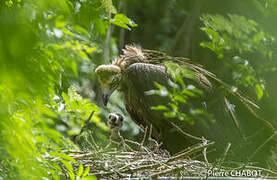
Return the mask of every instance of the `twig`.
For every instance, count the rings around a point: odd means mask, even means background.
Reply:
[[[230,103],[226,97],[224,97],[224,101],[227,108],[231,115],[235,125],[239,131],[241,135],[241,133],[240,129],[241,129],[238,121],[230,104]]]
[[[197,137],[183,131],[180,127],[175,124],[176,123],[171,122],[171,124],[175,127],[183,134],[191,138],[201,141],[203,141],[203,139],[199,137]]]
[[[122,142],[124,147],[126,150],[126,146],[129,150],[130,151],[134,152],[135,150],[132,149],[125,141],[125,140],[124,138]]]
[[[141,148],[145,150],[147,152],[150,150],[147,150],[147,148],[143,146],[141,146],[141,144],[137,142],[127,139],[125,139],[125,141],[136,145],[140,147],[138,148]]]
[[[96,142],[93,136],[92,137],[92,132],[89,132],[89,135],[92,141],[96,147],[98,150],[99,148],[99,147]],[[94,147],[90,144],[92,143],[88,143],[92,146],[90,147]]]
[[[148,126],[147,125],[144,129],[144,135],[142,140],[140,144],[142,145],[140,146],[143,146],[146,139],[147,134],[148,130]]]
[[[205,148],[206,147],[207,147],[214,144],[214,142],[209,142],[211,143],[208,143],[204,145],[200,144],[202,145],[197,146],[192,148],[187,151],[186,151],[183,153],[177,155],[170,158],[167,162],[171,162],[176,160],[179,159],[187,157],[192,154],[196,152],[198,152]]]
[[[94,114],[95,111],[92,111],[90,115],[86,121],[85,122],[82,128],[81,129],[80,133],[79,134],[79,135],[83,133],[84,131],[88,126],[91,119]]]
[[[207,163],[208,163],[207,156],[207,147],[205,147],[202,152],[204,157],[204,159],[206,162]],[[203,145],[205,145],[209,142],[203,137],[202,137],[203,139]]]
[[[265,141],[258,147],[250,157],[251,158],[253,158],[263,147],[264,146],[276,135],[277,135],[277,131],[275,132]]]
[[[185,166],[178,166],[173,168],[172,168],[164,170],[165,171],[161,171],[150,175],[150,177],[154,178],[158,178],[156,177],[164,175],[171,173],[175,173],[180,171],[185,168],[183,167]]]
[[[224,161],[227,155],[227,153],[228,153],[230,148],[232,144],[230,143],[228,143],[224,152],[223,157],[223,161]]]

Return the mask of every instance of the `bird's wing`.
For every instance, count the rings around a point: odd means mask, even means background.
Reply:
[[[167,85],[167,81],[169,77],[166,72],[166,68],[162,66],[150,64],[142,63],[136,63],[129,66],[124,73],[124,75],[122,91],[124,91],[125,101],[126,108],[132,118],[135,122],[137,124],[143,128],[153,126],[153,136],[157,139],[159,139],[160,128],[167,124],[161,121],[160,122],[161,118],[155,118],[160,116],[160,112],[151,110],[151,106],[156,106],[162,104],[168,103],[170,101],[164,97],[160,97],[157,95],[146,95],[145,92],[150,90],[157,89],[157,88],[153,82],[157,82],[165,86]]]
[[[152,126],[153,131],[152,134],[154,138],[164,143],[164,146],[172,152],[177,152],[187,146],[189,146],[200,141],[193,138],[182,135],[171,123],[173,123],[179,126],[187,133],[196,137],[207,137],[213,140],[217,137],[219,137],[217,142],[223,146],[226,139],[232,141],[225,136],[218,136],[219,131],[215,133],[215,129],[225,129],[225,132],[232,130],[233,137],[239,138],[238,131],[235,127],[232,126],[232,121],[229,121],[229,117],[228,113],[224,113],[224,108],[219,108],[220,103],[215,104],[217,110],[222,109],[218,114],[223,118],[215,124],[207,120],[204,125],[199,119],[195,120],[195,124],[192,126],[176,118],[171,118],[165,117],[161,111],[156,111],[151,108],[154,106],[163,105],[167,106],[171,102],[168,96],[162,96],[154,94],[145,94],[145,92],[150,91],[157,88],[153,82],[156,82],[168,88],[169,88],[168,80],[170,79],[170,75],[167,73],[167,69],[163,66],[144,63],[134,63],[127,68],[124,75],[124,81],[125,87],[121,87],[124,91],[126,108],[134,122],[143,128]],[[194,105],[184,104],[180,104],[179,110],[184,113],[189,113],[190,109],[193,105],[196,108],[201,106],[201,97],[194,99],[190,99],[190,102]],[[208,103],[208,111],[211,108]],[[212,127],[212,131],[208,130]],[[187,83],[190,83],[189,79]]]
[[[139,62],[152,65],[164,65],[168,62],[179,64],[180,68],[186,68],[190,70],[194,73],[195,80],[198,84],[207,89],[212,89],[213,85],[210,80],[214,81],[218,83],[223,86],[226,90],[244,105],[254,116],[262,121],[269,127],[274,130],[275,130],[269,122],[260,117],[256,113],[256,109],[259,109],[259,106],[255,103],[248,97],[242,94],[238,89],[231,86],[223,81],[211,72],[202,67],[202,65],[196,63],[186,58],[182,57],[174,57],[170,56],[163,52],[152,50],[143,49],[140,47],[132,45],[127,45],[123,51],[124,52],[123,59],[128,63],[128,67],[135,63]],[[232,115],[236,113],[232,109],[227,107]],[[136,61],[130,61],[134,59]]]
[[[172,62],[177,64],[181,67],[180,68],[184,67],[189,69],[193,71],[195,76],[195,80],[202,86],[207,88],[211,88],[213,86],[212,85],[209,79],[211,79],[217,82],[225,87],[226,90],[231,94],[235,96],[239,100],[247,107],[250,112],[256,116],[258,116],[253,108],[253,107],[259,109],[259,106],[255,103],[248,97],[244,96],[241,92],[226,83],[220,79],[213,73],[203,68],[202,65],[196,63],[192,61],[187,58],[181,57],[174,57],[170,56],[165,53],[157,51],[152,50],[142,49],[145,59],[143,60],[148,62],[146,63],[159,64],[164,64],[167,62]]]

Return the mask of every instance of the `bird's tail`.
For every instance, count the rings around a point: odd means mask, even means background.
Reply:
[[[220,79],[213,73],[203,68],[202,65],[196,63],[186,58],[180,57],[172,57],[168,56],[167,58],[169,61],[173,61],[177,63],[181,66],[185,66],[187,68],[191,70],[195,73],[195,78],[202,83],[199,84],[211,85],[209,79],[211,79],[222,85],[228,92],[239,100],[256,118],[260,120],[268,127],[274,132],[276,132],[276,130],[272,124],[268,121],[264,119],[257,114],[255,109],[261,108],[248,97],[244,95],[235,87],[233,87],[226,83]],[[234,118],[234,122],[236,120],[235,115],[230,108],[227,102],[228,102],[226,98],[225,100],[225,104],[227,108]]]

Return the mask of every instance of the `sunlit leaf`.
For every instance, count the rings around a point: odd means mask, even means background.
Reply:
[[[72,164],[70,162],[63,160],[61,160],[62,164],[66,167],[67,171],[67,172],[69,175],[71,180],[74,180],[75,178],[75,174],[74,173]]]
[[[82,163],[79,165],[79,166],[77,174],[78,177],[81,177],[82,173],[83,175],[84,167]]]
[[[87,176],[83,179],[88,180],[97,180],[97,177],[93,175],[88,175],[90,176]]]
[[[89,174],[90,170],[90,166],[87,166],[83,174],[83,177],[85,177]]]
[[[257,99],[260,100],[263,96],[264,92],[263,94],[263,90],[260,84],[256,84],[255,91],[256,91]]]
[[[110,20],[110,24],[111,23],[126,29],[131,30],[132,27],[137,27],[137,24],[135,23],[130,19],[123,14],[116,14],[113,19]]]
[[[155,110],[159,110],[164,111],[168,110],[168,107],[167,107],[163,105],[157,105],[159,106],[151,107],[151,109]]]

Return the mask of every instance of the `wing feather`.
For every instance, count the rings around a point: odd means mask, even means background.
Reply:
[[[154,82],[157,82],[163,85],[167,86],[168,75],[166,72],[166,68],[162,66],[143,63],[135,63],[127,68],[124,75],[122,91],[124,91],[124,96],[126,109],[129,113],[136,124],[143,128],[150,127],[152,124],[153,130],[152,134],[154,138],[158,140],[160,138],[160,134],[161,128],[166,125],[166,122],[161,119],[163,118],[155,118],[160,116],[160,112],[156,112],[151,109],[152,106],[156,106],[160,104],[165,104],[170,101],[166,98],[161,98],[157,95],[146,95],[145,92],[156,88]]]

